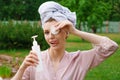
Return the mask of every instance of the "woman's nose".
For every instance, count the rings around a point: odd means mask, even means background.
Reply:
[[[50,33],[49,36],[49,38],[54,38],[56,36],[54,34]]]

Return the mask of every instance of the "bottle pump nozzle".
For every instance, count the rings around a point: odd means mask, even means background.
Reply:
[[[30,37],[33,38],[34,42],[33,40],[33,45],[38,45],[36,39],[35,38],[39,36],[37,35]]]

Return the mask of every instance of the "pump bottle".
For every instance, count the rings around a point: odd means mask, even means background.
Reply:
[[[33,36],[32,35],[33,40],[33,44],[32,49],[35,53],[36,51],[37,57],[38,55],[39,62],[37,66],[36,67],[36,71],[40,72],[41,71],[43,70],[42,59],[41,58],[41,54],[40,47],[35,39],[37,36],[37,35]]]

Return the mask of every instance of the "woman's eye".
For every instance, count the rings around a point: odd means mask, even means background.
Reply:
[[[46,33],[46,35],[50,33],[48,32],[44,32],[45,35]]]

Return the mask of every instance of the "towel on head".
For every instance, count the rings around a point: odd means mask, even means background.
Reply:
[[[40,6],[38,10],[39,13],[41,18],[42,25],[51,18],[57,20],[55,21],[59,21],[68,20],[72,22],[75,27],[76,23],[76,13],[75,12],[71,12],[68,8],[61,5],[53,1],[50,1],[46,2],[41,5]]]

